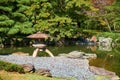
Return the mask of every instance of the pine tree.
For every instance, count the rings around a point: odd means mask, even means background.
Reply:
[[[31,26],[33,26],[33,23],[30,21],[29,16],[26,16],[25,11],[29,9],[30,1],[31,0],[0,0],[0,42],[7,41],[6,39],[10,40],[10,42],[13,38],[17,38],[19,36],[23,36],[21,35],[25,36],[23,35],[28,34],[35,32],[35,29]]]
[[[20,33],[21,34],[29,34],[34,32],[35,31],[33,27],[32,29],[32,25],[33,25],[31,21],[28,19],[30,18],[23,13],[28,9],[29,9],[30,0],[1,0],[0,3],[0,32],[3,33],[7,34],[8,35],[12,35]]]

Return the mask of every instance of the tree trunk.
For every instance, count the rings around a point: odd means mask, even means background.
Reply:
[[[105,17],[105,20],[107,24],[108,29],[111,33],[111,28],[109,23],[107,19]]]

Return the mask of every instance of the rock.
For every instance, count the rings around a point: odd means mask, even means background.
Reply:
[[[68,55],[69,54],[63,53],[62,54],[58,54],[58,56],[64,56],[64,57]]]
[[[37,70],[36,73],[40,75],[48,77],[52,77],[52,74],[51,74],[49,69],[48,69],[41,68]]]
[[[64,56],[64,57],[76,59],[77,58],[89,59],[93,58],[91,59],[96,58],[97,58],[97,55],[95,54],[90,54],[82,52],[77,51],[73,51],[67,54],[59,54],[59,56]]]
[[[103,37],[99,37],[99,45],[106,46],[111,46],[112,40],[113,39],[109,37],[107,38]]]
[[[30,64],[23,64],[22,66],[24,70],[25,73],[31,73],[35,72],[35,70],[34,65],[29,63]]]
[[[16,55],[25,56],[29,56],[29,53],[20,52],[16,52],[11,54],[12,55]]]
[[[89,69],[90,71],[98,75],[102,75],[110,77],[112,80],[119,80],[120,78],[113,72],[106,70],[102,68],[99,68],[94,66],[90,66]]]
[[[68,53],[69,55],[80,56],[84,54],[84,52],[75,51],[71,51],[73,52]]]
[[[98,50],[105,51],[112,51],[112,46],[100,46],[99,45]]]
[[[97,37],[95,35],[91,37],[93,38],[90,39],[90,41],[97,42]]]
[[[64,57],[53,57],[55,58],[49,57],[38,57],[34,58],[31,56],[19,56],[13,55],[9,56],[5,55],[0,55],[0,60],[1,60],[17,64],[26,64],[31,63],[32,65],[34,61],[34,66],[36,70],[40,69],[41,68],[50,69],[50,74],[51,72],[52,76],[59,77],[70,77],[77,78],[74,80],[89,80],[89,77],[91,77],[95,75],[96,74],[92,74],[94,73],[90,72],[88,68],[89,64],[88,65],[89,61],[86,59],[72,59]]]
[[[103,37],[99,37],[99,43],[98,41],[99,46],[99,50],[104,51],[111,51],[112,49],[112,38],[108,37],[108,38]]]
[[[95,54],[84,54],[83,57],[85,59],[96,59],[97,57],[97,55]]]
[[[67,54],[59,54],[59,56],[62,56],[70,58],[81,58],[82,57],[84,53],[82,52],[77,51],[73,51]]]
[[[82,52],[77,51],[73,51],[69,53],[68,54],[66,57],[71,58],[82,58],[84,53]]]

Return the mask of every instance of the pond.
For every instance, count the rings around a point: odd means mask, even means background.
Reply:
[[[80,46],[69,46],[55,47],[56,46],[52,47],[50,45],[48,48],[56,57],[58,54],[65,53],[69,53],[69,52],[77,50],[78,51],[82,51],[88,53],[93,53],[97,54],[97,59],[92,60],[92,58],[89,63],[89,64],[93,66],[101,67],[114,72],[119,76],[120,76],[120,46],[113,47],[109,47],[93,46],[82,46],[78,45]],[[10,47],[8,48],[1,48],[0,51],[0,55],[6,55],[16,52],[22,52],[29,53],[31,55],[35,48],[31,47]],[[39,56],[49,56],[48,54],[43,52],[39,52],[38,55]]]

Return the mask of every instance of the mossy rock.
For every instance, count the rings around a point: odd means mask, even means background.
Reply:
[[[24,71],[21,65],[14,64],[0,60],[0,70],[10,71],[11,72],[15,72],[24,73]]]
[[[112,80],[110,77],[106,76],[99,75],[95,75],[95,76],[88,78],[88,80]]]

